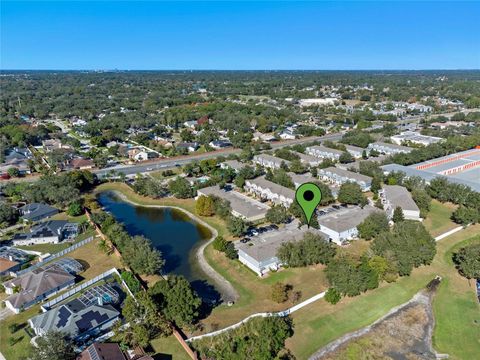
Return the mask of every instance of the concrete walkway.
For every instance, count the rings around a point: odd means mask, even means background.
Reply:
[[[435,241],[437,241],[442,240],[442,239],[451,235],[463,229],[464,228],[463,226],[459,226],[444,233],[436,237],[435,236]]]

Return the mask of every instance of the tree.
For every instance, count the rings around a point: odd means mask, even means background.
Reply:
[[[291,267],[302,267],[319,263],[326,264],[335,256],[336,250],[334,246],[323,238],[321,235],[310,232],[306,232],[302,239],[298,241],[290,241],[282,244],[277,251],[277,256],[281,261],[283,263]]]
[[[330,303],[333,304],[335,304],[339,302],[341,298],[341,294],[333,287],[330,287],[327,291],[325,295],[325,300]]]
[[[75,201],[68,206],[67,213],[70,216],[78,216],[82,214],[83,212],[83,208],[82,204],[78,201]]]
[[[191,198],[195,196],[195,189],[190,185],[188,181],[183,178],[179,177],[177,179],[170,181],[169,185],[169,189],[172,194],[176,197],[182,199]]]
[[[200,306],[202,302],[200,298],[192,288],[190,284],[183,276],[177,275],[169,275],[166,281],[158,281],[149,289],[149,293],[160,307],[167,320],[174,322],[179,327],[189,326],[198,320]]]
[[[159,274],[165,262],[160,251],[152,247],[150,240],[140,235],[132,237],[120,245],[120,250],[122,253],[122,257],[124,260],[136,273],[150,275]],[[111,238],[116,238],[115,237],[108,236]]]
[[[380,178],[379,178],[375,176],[375,177],[372,178],[371,189],[371,190],[374,194],[378,194],[378,192],[381,188],[381,182]]]
[[[473,224],[477,223],[478,222],[480,218],[480,214],[478,210],[473,208],[463,206],[459,206],[452,214],[451,217],[456,223],[464,225]]]
[[[6,227],[14,223],[18,220],[19,215],[16,209],[4,202],[0,202],[0,228],[3,227],[1,226]]]
[[[420,216],[425,219],[430,209],[431,202],[431,198],[426,191],[419,189],[413,189],[412,192],[412,197],[414,201],[419,208],[420,210]]]
[[[394,210],[392,218],[393,222],[396,223],[400,222],[404,220],[404,216],[403,211],[401,208],[402,207],[397,206]]]
[[[213,244],[214,249],[221,252],[225,252],[228,243],[223,237],[219,235],[214,239]]]
[[[285,302],[288,298],[289,286],[281,282],[275,282],[271,287],[271,299],[277,303],[281,303]]]
[[[215,214],[214,203],[213,199],[211,198],[212,197],[200,195],[196,201],[196,211],[198,215],[203,216],[211,216]]]
[[[234,236],[237,237],[244,235],[248,229],[249,225],[242,219],[238,217],[232,216],[230,216],[227,221],[227,228],[230,233]]]
[[[74,349],[73,343],[65,339],[65,335],[61,332],[57,331],[50,331],[43,336],[37,338],[37,346],[35,350],[34,359],[45,360],[72,360],[76,359],[76,355]]]
[[[355,160],[351,154],[348,152],[346,151],[342,153],[339,158],[339,162],[343,164],[350,163],[354,162]]]
[[[129,296],[125,301],[122,310],[122,314],[126,322],[130,324],[130,327],[125,327],[116,331],[122,342],[132,346],[147,346],[150,340],[157,336],[165,336],[171,334],[171,327],[168,321],[161,311],[159,305],[155,302],[150,294],[146,292],[141,291],[136,294],[136,300]]]
[[[289,221],[290,217],[285,207],[280,205],[275,205],[272,207],[267,211],[265,219],[270,222],[275,224],[279,224],[286,223]]]
[[[465,277],[471,279],[480,279],[480,244],[473,244],[461,248],[458,252],[453,255],[453,259],[460,273]]]
[[[370,240],[381,232],[389,230],[389,222],[385,212],[375,211],[366,217],[364,221],[357,226],[358,231],[360,237],[366,240]]]
[[[436,242],[422,224],[416,221],[407,220],[396,223],[391,232],[382,232],[375,238],[372,245],[372,249],[374,253],[396,262],[398,269],[398,273],[402,276],[409,275],[414,267],[430,264],[436,252]]]
[[[334,259],[329,262],[325,271],[330,285],[336,289],[341,295],[356,296],[365,291],[378,287],[378,274],[368,264],[368,260],[363,256],[359,263],[358,260],[345,255]]]
[[[299,161],[301,160],[292,160],[289,166],[291,171],[297,174],[302,174],[306,172],[307,170],[307,168]]]
[[[14,167],[10,167],[7,171],[8,175],[12,177],[18,177],[20,176],[20,172],[18,168]]]
[[[357,183],[351,182],[347,182],[342,184],[339,190],[338,195],[338,201],[345,204],[352,204],[364,206],[368,203],[367,199],[363,195],[361,187]]]

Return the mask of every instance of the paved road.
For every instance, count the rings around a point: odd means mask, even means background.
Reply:
[[[140,164],[124,165],[120,165],[108,168],[96,170],[92,171],[100,177],[103,177],[108,173],[113,170],[118,173],[123,173],[128,175],[151,172],[173,167],[177,165],[183,166],[187,163],[194,161],[198,161],[210,158],[215,158],[222,155],[225,156],[232,154],[238,154],[243,150],[234,148],[230,148],[225,150],[185,156],[158,160],[146,162]],[[299,139],[275,142],[271,144],[272,149],[273,149],[316,141],[326,140],[335,141],[340,140],[343,134],[341,133],[336,133],[318,137],[308,137]]]

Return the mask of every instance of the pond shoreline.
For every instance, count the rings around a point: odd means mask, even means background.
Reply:
[[[168,205],[158,205],[142,204],[131,200],[122,192],[119,190],[114,189],[110,190],[102,190],[97,193],[98,194],[109,192],[113,193],[119,197],[123,201],[137,207],[154,208],[162,209],[163,208],[176,209],[186,215],[195,222],[208,229],[212,235],[209,239],[194,249],[195,253],[195,258],[200,268],[205,274],[209,278],[213,281],[224,302],[235,302],[239,299],[239,295],[230,282],[227,280],[212,267],[208,263],[204,255],[205,248],[212,243],[216,236],[218,236],[218,231],[210,225],[190,212],[181,207]]]

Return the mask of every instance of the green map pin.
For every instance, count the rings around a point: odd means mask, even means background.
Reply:
[[[311,183],[304,183],[297,188],[295,196],[297,201],[302,209],[306,217],[308,228],[310,225],[310,221],[317,205],[321,202],[321,191],[317,184]]]

